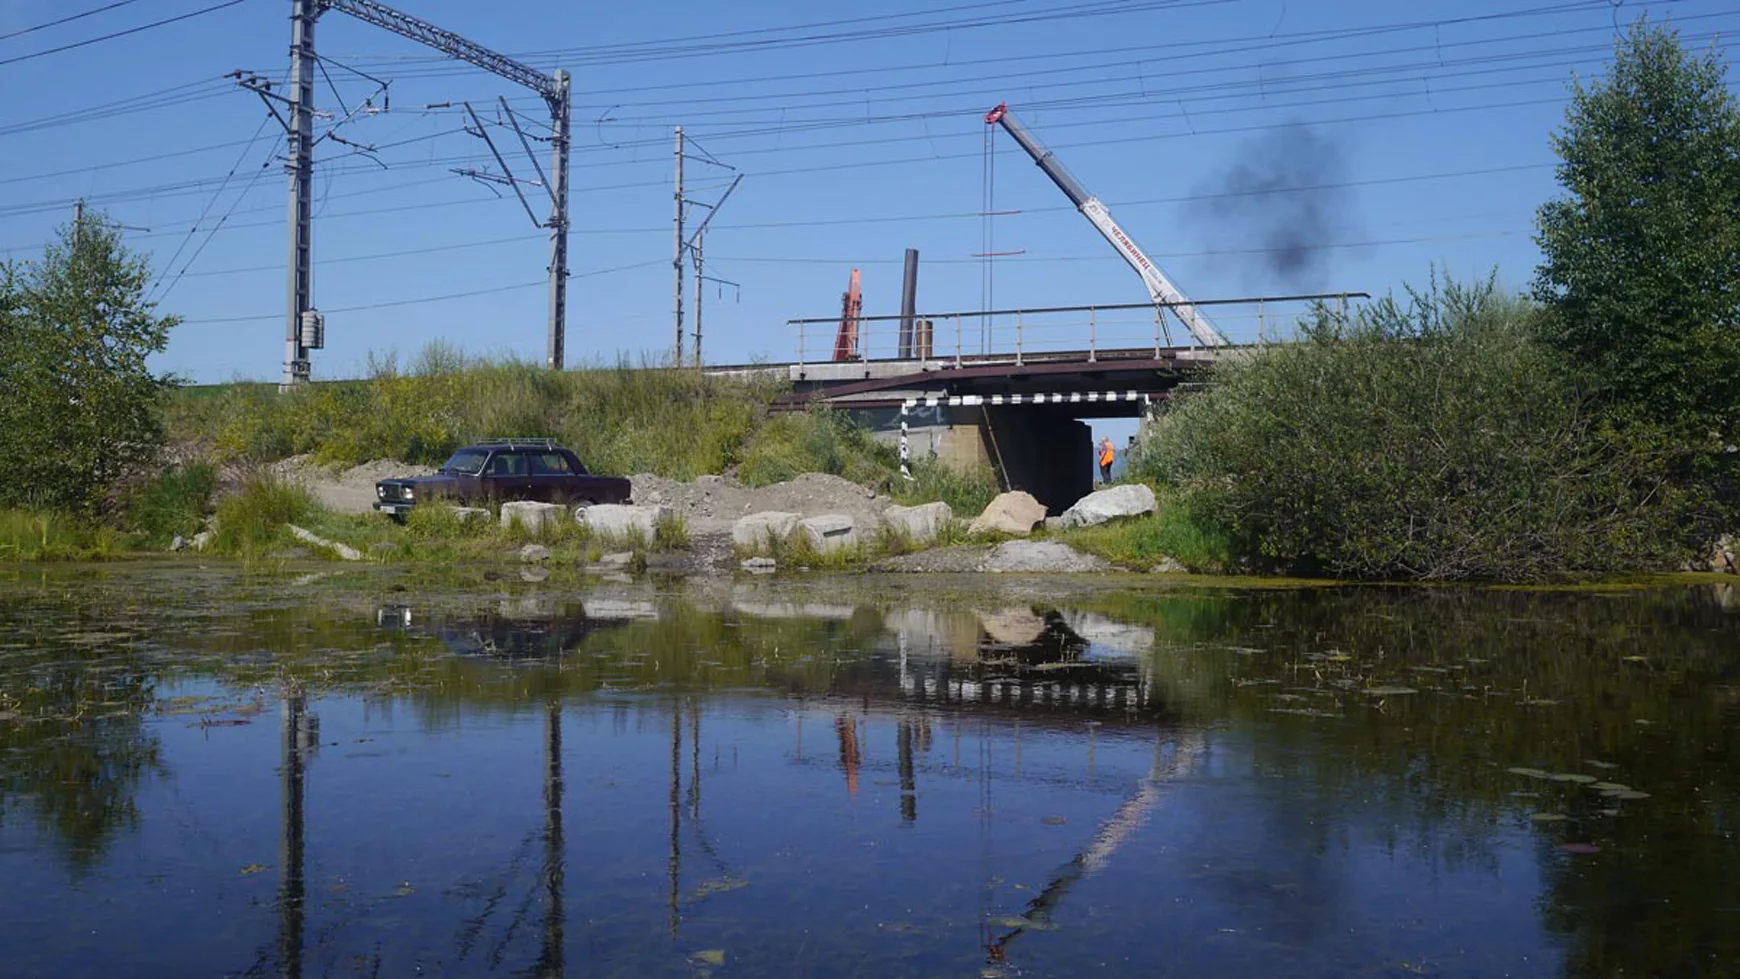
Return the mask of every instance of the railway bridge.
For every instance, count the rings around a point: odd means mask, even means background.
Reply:
[[[821,404],[850,413],[914,461],[931,457],[958,467],[990,465],[1005,489],[1026,490],[1056,514],[1093,489],[1093,444],[1087,419],[1145,418],[1177,390],[1202,381],[1208,367],[1266,343],[1290,340],[1298,318],[1316,308],[1344,317],[1350,300],[1366,297],[1364,293],[1333,293],[1196,301],[1233,342],[1224,346],[1201,346],[1183,329],[1175,340],[1166,316],[1152,303],[978,311],[906,316],[840,317],[790,320],[798,357],[793,362],[707,367],[707,373],[725,376],[776,376],[793,387],[777,407],[797,411]]]

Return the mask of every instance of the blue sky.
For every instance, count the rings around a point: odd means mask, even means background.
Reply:
[[[903,249],[921,250],[920,308],[940,312],[980,307],[985,111],[1005,100],[1194,299],[1341,289],[1383,292],[1440,264],[1461,277],[1497,271],[1507,286],[1525,287],[1537,258],[1531,235],[1533,209],[1555,193],[1549,135],[1562,121],[1571,76],[1602,73],[1616,28],[1644,12],[1673,19],[1696,48],[1740,26],[1740,10],[1716,0],[1491,0],[1412,4],[1286,0],[964,0],[876,5],[749,0],[733,4],[592,4],[399,0],[401,8],[538,67],[572,72],[575,103],[569,364],[667,351],[671,334],[672,128],[682,124],[704,151],[745,176],[707,237],[707,272],[741,285],[707,291],[706,359],[718,363],[790,358],[795,344],[787,319],[835,315],[851,269],[863,269],[866,316],[897,313]],[[290,0],[250,0],[162,27],[46,56],[10,59],[216,5],[220,0],[135,0],[69,23],[0,40],[0,258],[31,258],[82,196],[120,222],[163,275],[162,309],[186,317],[157,366],[200,381],[279,377],[284,303],[285,188],[278,129],[257,98],[222,77],[239,68],[277,79],[286,72]],[[435,338],[477,353],[543,357],[547,241],[514,200],[449,170],[495,166],[483,141],[462,132],[461,100],[478,107],[519,176],[532,177],[511,131],[494,127],[498,95],[536,124],[546,114],[531,92],[334,11],[319,21],[321,131],[389,81],[388,110],[358,113],[318,148],[314,299],[328,314],[328,349],[315,353],[316,378],[361,374],[371,353],[410,355]],[[996,250],[997,307],[1142,302],[1141,283],[1006,136],[996,133],[994,201]],[[1,36],[114,0],[0,0]],[[1337,186],[1309,193],[1221,198],[1241,171],[1248,179]],[[1299,214],[1300,267],[1280,268],[1271,249],[1276,221]],[[691,195],[713,200],[733,171],[690,161]]]

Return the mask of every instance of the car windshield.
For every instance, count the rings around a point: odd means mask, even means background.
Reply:
[[[476,475],[481,471],[488,454],[485,450],[477,449],[461,449],[449,458],[440,471],[466,475]]]

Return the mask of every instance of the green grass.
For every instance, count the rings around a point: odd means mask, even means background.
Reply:
[[[0,510],[0,561],[100,560],[122,556],[132,543],[125,534],[113,528],[49,512],[35,512],[15,510]]]
[[[244,477],[240,489],[219,502],[214,520],[214,549],[220,552],[250,558],[258,558],[275,546],[288,543],[286,524],[295,523],[306,527],[322,510],[305,488],[281,479],[264,470],[258,470]]]
[[[913,478],[894,481],[892,496],[902,505],[919,505],[935,501],[947,502],[957,518],[969,521],[978,515],[1001,491],[996,475],[989,467],[980,466],[969,469],[958,468],[934,459],[924,459],[909,465]]]
[[[1172,494],[1161,492],[1156,494],[1157,504],[1154,515],[1117,521],[1096,526],[1047,532],[1045,536],[1062,542],[1083,552],[1097,555],[1124,567],[1146,569],[1169,557],[1175,559],[1194,573],[1223,574],[1233,569],[1235,558],[1231,541],[1192,513],[1189,506]]]
[[[552,372],[530,361],[469,359],[442,345],[432,345],[404,368],[393,356],[372,359],[369,379],[321,383],[287,395],[259,383],[183,390],[171,397],[167,415],[173,440],[208,443],[224,454],[263,462],[306,453],[325,463],[352,464],[385,457],[420,463],[438,463],[462,444],[485,437],[552,436],[576,451],[596,472],[619,475],[649,472],[683,480],[735,466],[781,386],[708,378],[694,371],[625,364]]]

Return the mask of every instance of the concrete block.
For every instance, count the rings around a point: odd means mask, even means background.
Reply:
[[[647,545],[654,541],[659,526],[669,523],[673,519],[671,508],[663,505],[640,506],[623,504],[600,504],[581,508],[576,511],[576,519],[591,530],[594,535],[608,540],[625,541],[637,536]]]
[[[747,515],[735,521],[732,528],[733,545],[741,551],[755,551],[768,547],[771,541],[778,540],[782,541],[794,533],[801,518],[798,514],[778,511],[765,511]]]
[[[542,536],[546,531],[554,529],[565,514],[565,508],[556,504],[528,501],[512,501],[501,504],[500,523],[503,528],[511,528],[516,521],[532,536]]]
[[[889,530],[902,535],[915,545],[924,546],[933,542],[942,535],[953,519],[952,508],[945,502],[940,501],[913,507],[893,506],[884,512],[883,519]]]
[[[799,531],[806,536],[812,548],[819,554],[827,554],[856,546],[859,542],[854,519],[849,515],[829,514],[804,519],[798,522]]]

